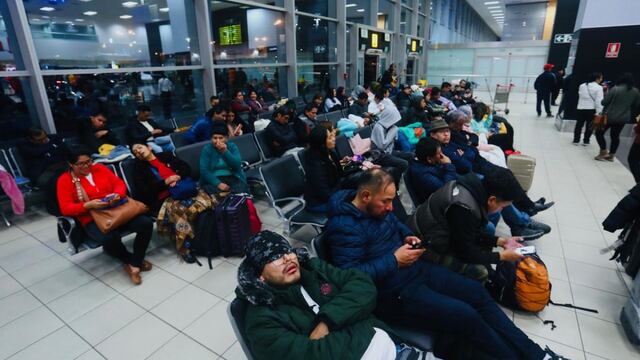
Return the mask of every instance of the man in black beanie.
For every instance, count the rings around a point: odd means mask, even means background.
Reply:
[[[310,259],[305,249],[294,249],[284,237],[270,231],[262,231],[249,240],[245,248],[246,257],[239,268],[236,295],[249,303],[245,319],[245,328],[248,342],[255,359],[368,359],[392,360],[399,358],[434,359],[429,355],[405,346],[396,346],[388,327],[372,315],[376,302],[376,289],[369,276],[357,270],[340,270],[317,258]]]

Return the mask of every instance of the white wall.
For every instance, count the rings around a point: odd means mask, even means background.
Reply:
[[[576,22],[575,31],[584,28],[606,27],[632,25],[640,25],[640,1],[636,0],[581,0]]]

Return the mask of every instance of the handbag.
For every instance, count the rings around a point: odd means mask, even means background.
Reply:
[[[101,209],[89,210],[89,212],[99,230],[104,234],[106,234],[114,230],[127,223],[134,218],[149,211],[148,207],[144,204],[129,197],[125,197],[116,205],[112,207]],[[89,199],[78,178],[72,173],[71,174],[73,183],[74,183],[80,201],[87,202]]]
[[[607,116],[606,109],[607,108],[603,109],[602,114],[594,114],[592,120],[592,129],[596,131],[600,131],[604,130],[608,122],[608,118]],[[594,101],[594,105],[595,105],[596,99],[593,97],[589,91],[588,86],[588,82],[587,84],[587,90],[589,95],[592,99]],[[614,96],[611,101],[612,103],[615,98]]]

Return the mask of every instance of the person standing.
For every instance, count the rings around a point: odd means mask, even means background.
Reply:
[[[580,141],[583,126],[586,124],[583,141],[583,146],[589,145],[592,132],[592,125],[593,115],[602,113],[603,107],[601,103],[603,96],[603,90],[601,84],[603,80],[603,74],[595,72],[590,74],[587,81],[579,86],[578,94],[579,98],[577,106],[577,122],[574,131],[573,145],[578,145]]]
[[[632,73],[624,73],[618,80],[615,85],[607,94],[601,102],[604,107],[603,114],[607,114],[607,122],[604,128],[598,129],[595,135],[600,148],[600,154],[594,158],[599,161],[613,161],[620,141],[619,137],[624,125],[632,119],[632,115],[635,115],[640,107],[640,91],[634,86],[635,82]],[[604,135],[608,129],[611,129],[610,135],[611,143],[609,151],[607,151],[607,144]]]
[[[164,72],[158,82],[158,88],[161,98],[163,109],[163,115],[165,120],[169,120],[172,116],[172,110],[171,106],[172,94],[174,87],[174,85]]]
[[[559,97],[560,90],[564,88],[564,82],[565,70],[563,67],[559,67],[554,73],[554,74],[556,78],[556,85],[552,92],[551,103],[552,106],[558,106],[557,101],[558,95]]]
[[[556,87],[556,77],[553,73],[552,70],[554,66],[551,64],[544,64],[544,72],[537,77],[534,84],[534,87],[537,93],[536,102],[536,109],[538,116],[541,116],[541,105],[544,101],[545,110],[547,114],[547,117],[553,117],[550,107],[550,102],[553,89]]]

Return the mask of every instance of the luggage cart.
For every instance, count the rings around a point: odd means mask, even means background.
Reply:
[[[495,96],[493,97],[492,106],[493,112],[495,113],[499,110],[496,106],[496,104],[504,104],[504,113],[508,115],[509,113],[508,103],[511,90],[516,86],[512,84],[504,85],[497,84],[496,87]]]

